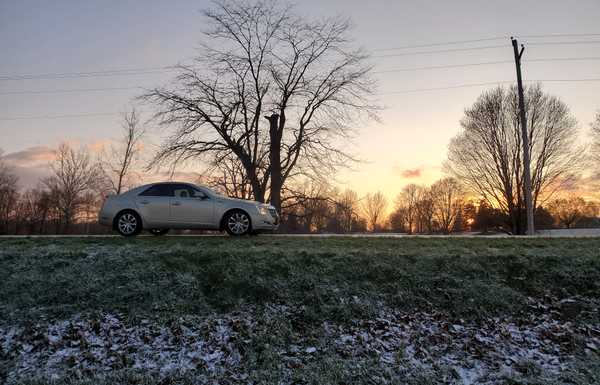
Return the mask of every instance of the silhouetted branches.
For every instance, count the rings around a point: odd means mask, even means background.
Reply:
[[[522,223],[524,202],[523,193],[523,170],[521,137],[516,88],[512,87],[507,90],[500,88],[483,93],[475,104],[465,111],[465,115],[461,122],[464,131],[454,138],[449,146],[447,168],[450,173],[476,193],[481,195],[490,205],[499,207],[509,215],[513,233],[519,234],[523,232]],[[541,204],[565,183],[572,179],[574,175],[581,167],[582,151],[576,147],[577,129],[576,122],[571,115],[567,106],[557,98],[543,93],[539,85],[526,88],[525,98],[530,142],[531,168],[534,203],[535,207]]]

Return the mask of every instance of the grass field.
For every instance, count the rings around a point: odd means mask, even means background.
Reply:
[[[308,238],[260,237],[243,239],[166,237],[132,239],[75,238],[59,239],[0,239],[0,378],[12,383],[304,383],[491,384],[600,383],[600,239],[436,239]]]

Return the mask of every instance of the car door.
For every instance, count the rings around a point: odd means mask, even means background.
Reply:
[[[171,198],[173,194],[173,187],[169,184],[155,184],[145,190],[136,197],[136,205],[140,214],[147,225],[156,226],[165,226],[169,224],[171,203]]]
[[[173,195],[171,198],[171,210],[170,219],[173,224],[180,224],[192,227],[213,227],[214,217],[214,200],[206,193],[189,185],[181,184],[173,185]]]

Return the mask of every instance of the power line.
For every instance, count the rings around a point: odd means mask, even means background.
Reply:
[[[424,88],[404,90],[376,94],[378,95],[388,95],[434,91],[476,87],[505,84],[511,84],[515,82],[511,80],[504,81],[500,81],[476,83],[462,84],[442,87]],[[76,114],[54,115],[27,116],[15,117],[0,117],[0,119],[5,121],[14,120],[39,119],[56,119],[65,118],[88,117],[99,116],[118,115],[118,112],[104,112],[102,113],[88,113]],[[548,82],[599,82],[600,78],[580,78],[578,79],[540,79],[523,81],[527,83]]]
[[[432,43],[415,45],[410,45],[394,47],[373,49],[373,51],[381,51],[400,50],[407,49],[422,48],[439,46],[452,45],[474,43],[478,42],[495,41],[508,39],[508,36],[504,36],[500,37],[495,37],[476,39],[466,40],[452,41]]]
[[[595,82],[600,81],[600,78],[584,78],[582,79],[544,79],[530,80],[524,81],[529,83],[534,82]]]
[[[375,74],[380,73],[406,72],[426,70],[446,69],[451,68],[458,68],[474,66],[482,66],[499,64],[512,63],[509,61],[494,61],[490,62],[486,62],[470,63],[451,65],[432,66],[416,67],[403,68],[393,69],[388,70],[374,71]]]
[[[525,62],[541,62],[562,61],[589,61],[600,60],[600,57],[560,57],[556,58],[547,58],[529,59],[523,61]]]
[[[446,69],[453,68],[459,68],[475,66],[483,66],[492,65],[513,63],[513,61],[508,60],[502,61],[479,62],[459,64],[451,65],[431,66],[413,67],[401,68],[377,71],[374,71],[375,74],[380,73],[406,72],[426,70]],[[530,59],[523,62],[542,62],[565,61],[583,61],[600,60],[600,57],[566,57],[564,58],[546,58]]]
[[[144,67],[138,68],[102,70],[86,72],[50,73],[40,74],[6,75],[0,76],[0,81],[23,80],[41,80],[64,79],[96,77],[103,77],[141,75],[157,74],[177,70],[177,66],[161,66],[159,67]],[[459,52],[465,52],[489,49],[506,48],[505,44],[486,46],[472,47],[425,51],[409,52],[405,52],[381,55],[374,55],[375,58],[395,57],[413,55]],[[373,51],[380,52],[415,48],[419,48],[469,43],[501,40],[507,37],[492,37],[490,38],[476,39],[435,43],[376,49]],[[552,42],[534,42],[528,44],[530,45],[565,45],[596,44],[600,43],[600,41],[590,41]],[[600,33],[596,34],[559,34],[537,35],[522,35],[522,37],[537,38],[579,36],[600,36]]]
[[[63,93],[73,93],[93,91],[104,91],[123,90],[144,89],[141,87],[117,87],[113,88],[81,89],[47,90],[37,91],[16,91],[0,93],[0,95],[27,94],[40,94]],[[428,91],[472,87],[499,84],[513,83],[510,81],[499,81],[497,82],[487,82],[481,83],[463,84],[454,86],[444,87],[426,88],[393,92],[390,94],[400,93],[404,93],[422,91]],[[584,82],[588,81],[593,82],[600,81],[600,78],[583,78],[579,79],[546,79],[528,80],[527,83],[536,82]],[[425,67],[417,68],[419,70],[433,68],[450,68],[453,66],[442,66],[440,67]],[[476,65],[491,64],[492,62],[486,63],[474,63],[456,66],[467,66]],[[5,120],[22,119],[20,118],[7,118]],[[391,72],[397,70],[391,70],[389,71],[381,71],[384,72]],[[415,68],[411,69],[400,69],[402,70],[414,70]],[[506,63],[506,61],[496,62],[499,63]]]
[[[506,45],[491,45],[489,46],[484,46],[464,48],[456,48],[440,50],[423,51],[411,52],[404,52],[391,54],[381,55],[375,55],[372,57],[378,58],[393,57],[414,55],[431,54],[441,53],[460,52],[476,51],[481,50],[493,49],[506,48]],[[600,41],[574,41],[570,42],[546,42],[528,43],[528,45],[538,46],[547,45],[571,45],[594,44],[599,44]]]
[[[567,37],[596,37],[600,36],[600,33],[571,33],[563,34],[559,33],[557,34],[542,34],[534,35],[536,34],[530,35],[516,35],[516,37],[523,38],[546,38]]]
[[[490,41],[508,40],[510,36],[507,35],[503,36],[499,36],[475,39],[449,41],[428,43],[413,45],[409,45],[393,47],[388,47],[373,49],[374,52],[421,48],[441,46],[452,45],[466,44]],[[545,38],[568,37],[596,37],[600,36],[600,33],[582,33],[562,34],[557,34],[517,35],[517,37],[524,38]]]
[[[559,42],[537,42],[527,43],[527,45],[535,46],[556,45],[573,45],[594,44],[600,44],[600,40],[590,40],[586,41],[581,41]]]
[[[485,46],[466,48],[458,48],[439,50],[426,51],[410,52],[397,53],[393,54],[379,55],[375,55],[372,57],[378,58],[393,57],[413,55],[430,54],[441,53],[458,52],[473,51],[491,49],[506,48],[506,45],[494,45],[490,46]]]
[[[58,89],[44,90],[18,91],[12,91],[0,92],[0,96],[39,94],[79,93],[88,92],[120,91],[123,90],[141,90],[145,88],[137,85],[130,87],[117,87],[95,88]],[[374,74],[421,71],[442,69],[461,68],[477,66],[483,66],[513,63],[508,60],[506,61],[501,61],[479,62],[450,65],[413,67],[389,69],[390,70],[373,71]],[[523,62],[543,62],[566,61],[591,61],[600,60],[600,57],[557,57],[555,58],[544,58],[530,59]]]
[[[65,79],[87,77],[112,76],[137,75],[141,75],[167,72],[175,70],[178,67],[170,66],[165,67],[151,67],[116,70],[103,70],[88,72],[56,73],[36,74],[12,75],[0,76],[0,81],[7,80],[35,80],[58,79]]]
[[[112,112],[105,112],[101,113],[88,113],[76,114],[54,115],[44,115],[32,116],[10,117],[0,117],[0,120],[7,120],[5,121],[14,120],[18,120],[41,119],[54,119],[69,118],[84,117],[101,116],[114,115],[118,115],[118,113]]]
[[[412,89],[397,91],[382,93],[377,95],[389,95],[409,93],[422,92],[466,88],[495,85],[506,84],[511,84],[516,82],[512,80],[508,80],[506,81],[485,82],[479,83],[472,83],[441,87],[425,88]],[[584,79],[539,79],[523,81],[526,83],[551,82],[595,82],[600,81],[600,78],[586,78]]]
[[[43,90],[23,91],[14,91],[0,92],[0,95],[13,95],[36,94],[45,94],[68,93],[95,92],[110,91],[133,90],[139,90],[143,87],[135,86],[137,87],[118,87],[96,88],[68,89]]]
[[[103,70],[87,72],[50,73],[42,74],[8,75],[0,76],[0,81],[5,80],[53,79],[85,77],[108,76],[137,75],[150,74],[176,70],[178,66],[161,66],[157,67],[147,67],[124,69]],[[373,49],[374,52],[378,52],[431,47],[464,44],[491,41],[497,41],[510,38],[507,36],[496,36],[476,39],[448,41],[393,47],[386,47]],[[600,33],[568,33],[564,34],[558,33],[556,34],[543,34],[517,35],[517,37],[526,38],[545,38],[568,37],[599,37]],[[503,48],[506,46],[503,45],[499,46],[489,46],[465,48],[458,48],[445,50],[417,52],[375,56],[376,57],[401,56],[411,54],[426,54],[442,52],[455,52],[497,48]],[[600,43],[600,41],[574,41],[572,42],[537,42],[529,43],[529,45],[548,45],[583,44],[595,44]]]
[[[409,93],[423,92],[443,90],[447,90],[454,89],[475,87],[513,83],[513,81],[498,81],[494,82],[488,82],[478,83],[462,84],[458,85],[441,87],[425,88],[412,89],[382,93],[377,95],[389,95]]]

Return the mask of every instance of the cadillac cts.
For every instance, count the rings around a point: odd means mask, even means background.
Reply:
[[[188,183],[170,183],[157,183],[140,186],[122,194],[109,196],[105,201],[99,213],[99,224],[110,226],[124,236],[133,236],[138,234],[144,229],[155,235],[164,235],[171,229],[200,229],[226,231],[231,235],[238,236],[268,230],[276,230],[279,224],[279,217],[275,207],[258,202],[229,198],[213,191],[209,188]]]

